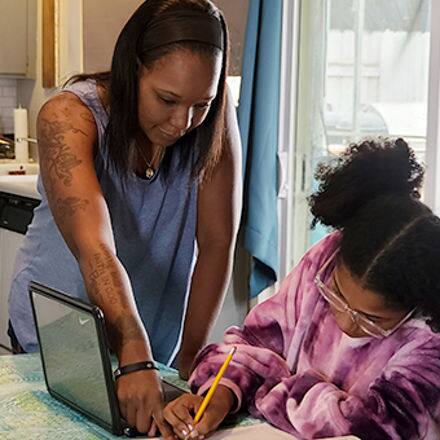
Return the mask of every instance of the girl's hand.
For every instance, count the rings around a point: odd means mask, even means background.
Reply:
[[[189,438],[194,440],[203,439],[205,435],[217,429],[217,428],[232,408],[234,401],[234,396],[231,390],[223,385],[219,385],[207,407],[201,419],[196,426],[194,422],[194,417],[198,410],[203,400],[202,396],[191,394],[186,394],[169,403],[164,410],[164,415],[165,419],[172,427],[176,435],[181,439]]]
[[[116,390],[121,414],[128,424],[134,427],[141,433],[146,433],[151,437],[156,435],[157,427],[165,440],[174,440],[174,434],[164,419],[163,412],[163,396],[160,377],[155,370],[142,370],[124,375],[119,377],[116,383]]]

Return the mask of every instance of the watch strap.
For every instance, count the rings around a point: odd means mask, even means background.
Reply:
[[[128,374],[134,372],[142,370],[158,370],[158,368],[153,361],[141,361],[143,362],[139,362],[131,364],[126,365],[122,367],[117,368],[114,372],[114,376],[117,380],[120,376]]]

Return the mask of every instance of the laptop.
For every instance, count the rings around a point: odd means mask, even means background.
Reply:
[[[126,435],[131,437],[141,434],[123,420],[120,414],[116,393],[110,353],[107,342],[103,312],[96,306],[32,281],[29,286],[29,292],[37,333],[46,385],[50,395],[82,414],[106,430],[116,435]],[[185,392],[181,389],[162,380],[165,402],[171,401]]]

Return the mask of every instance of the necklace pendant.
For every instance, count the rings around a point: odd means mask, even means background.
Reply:
[[[155,172],[153,168],[151,167],[147,167],[145,173],[145,177],[149,180],[151,180],[154,176]]]

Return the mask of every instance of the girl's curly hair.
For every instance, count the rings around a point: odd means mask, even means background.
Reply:
[[[420,316],[425,317],[432,330],[440,332],[440,219],[420,200],[420,189],[423,182],[424,172],[423,166],[416,160],[414,152],[403,139],[367,140],[349,147],[346,152],[332,163],[319,165],[315,177],[320,183],[319,188],[309,199],[314,226],[317,222],[341,230],[342,236],[340,252],[344,262],[353,275],[360,279],[364,287],[380,293],[391,307],[406,310],[416,307]]]

